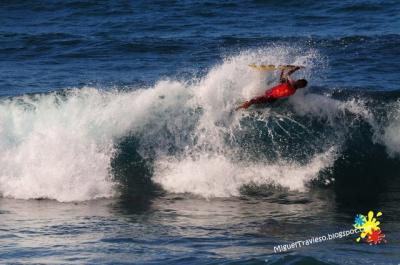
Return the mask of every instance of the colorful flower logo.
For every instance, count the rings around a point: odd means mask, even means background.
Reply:
[[[375,219],[374,215],[374,211],[369,211],[367,217],[361,214],[357,214],[354,223],[354,228],[361,230],[360,232],[360,236],[355,240],[359,243],[362,238],[366,243],[373,244],[378,244],[384,242],[386,243],[385,236],[382,232],[379,226],[380,222],[376,219],[381,216],[382,216],[382,212],[378,212]]]

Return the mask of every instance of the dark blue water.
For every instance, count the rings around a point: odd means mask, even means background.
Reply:
[[[319,1],[102,1],[4,1],[0,2],[0,195],[0,262],[7,264],[355,264],[400,264],[399,204],[400,200],[400,77],[399,73],[400,45],[400,2],[395,0]],[[231,111],[242,101],[259,94],[276,81],[277,74],[255,72],[247,67],[249,63],[282,64],[300,64],[307,67],[296,76],[308,78],[310,86],[290,99],[242,113]],[[381,228],[386,235],[387,243],[375,246],[356,242],[353,236],[320,243],[281,253],[274,253],[274,246],[351,229],[356,214],[370,211],[382,211]]]

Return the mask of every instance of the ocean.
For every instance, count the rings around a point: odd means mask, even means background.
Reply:
[[[295,1],[257,0],[230,1],[98,0],[1,0],[0,8],[0,264],[276,264],[400,264],[400,73],[400,0]],[[252,63],[282,65],[290,64],[306,66],[292,76],[308,79],[309,85],[291,97],[244,111],[233,111],[240,103],[262,93],[278,81],[279,71],[260,72],[247,66]],[[364,228],[364,235],[354,231],[358,224]]]

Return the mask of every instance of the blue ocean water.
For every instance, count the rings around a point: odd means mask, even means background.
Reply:
[[[398,73],[400,54],[400,2],[396,0],[294,1],[257,0],[239,1],[149,1],[3,0],[0,4],[0,202],[0,262],[6,264],[400,264],[399,204],[400,198],[400,77]],[[295,76],[308,78],[309,86],[291,98],[244,112],[232,111],[240,102],[261,93],[276,82],[277,73],[260,73],[248,67],[249,63],[266,64],[299,64],[307,67]],[[351,229],[355,214],[367,214],[370,210],[384,212],[379,219],[387,242],[376,245],[355,242],[355,235],[302,247],[281,253],[274,253],[275,246]]]

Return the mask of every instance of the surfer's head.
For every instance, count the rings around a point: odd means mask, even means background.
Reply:
[[[302,88],[306,87],[308,82],[306,82],[308,81],[304,79],[300,79],[296,81],[294,85],[295,85],[296,89]]]

